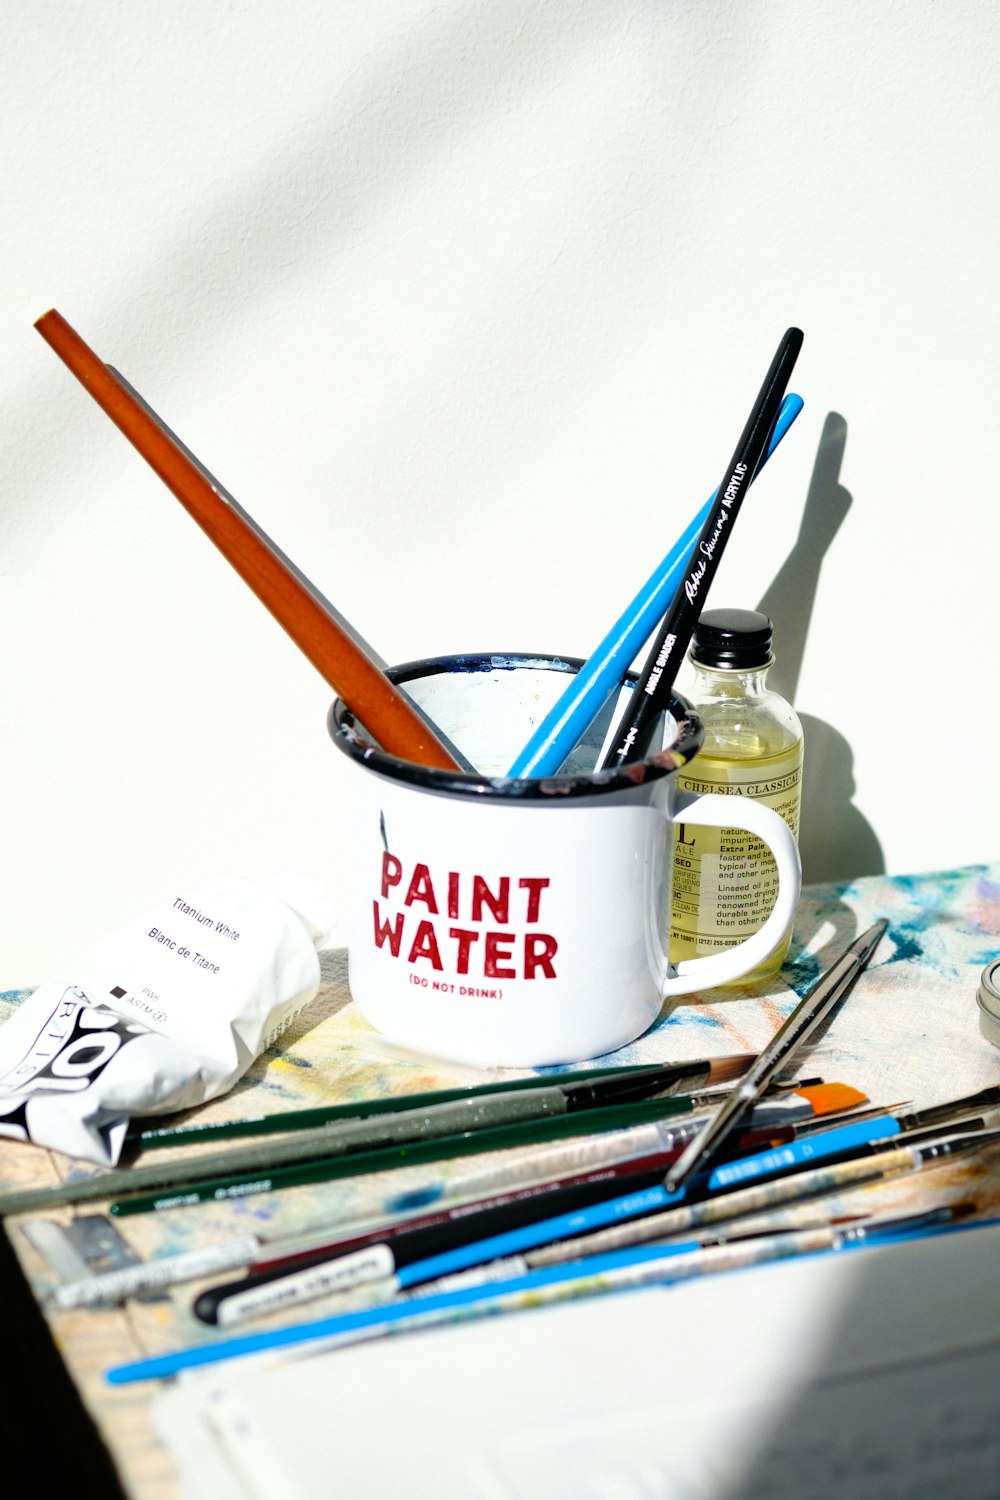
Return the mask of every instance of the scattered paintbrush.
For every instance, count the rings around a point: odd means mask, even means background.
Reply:
[[[807,1251],[839,1249],[854,1245],[886,1241],[946,1226],[975,1212],[975,1204],[947,1204],[898,1217],[875,1217],[846,1224],[829,1222],[796,1225],[792,1222],[767,1229],[754,1226],[753,1220],[732,1220],[694,1239],[658,1240],[644,1251],[637,1245],[601,1251],[584,1247],[578,1256],[543,1261],[533,1254],[510,1256],[470,1275],[449,1276],[427,1284],[390,1305],[417,1305],[459,1286],[470,1290],[479,1285],[486,1291],[496,1280],[548,1271],[561,1264],[566,1277],[575,1278],[583,1267],[600,1258],[620,1257],[622,1266],[650,1264],[662,1256],[671,1261],[662,1280],[672,1281]],[[733,1257],[719,1253],[722,1247],[741,1247]]]
[[[775,1075],[849,991],[871,958],[888,924],[882,920],[873,925],[850,945],[846,951],[811,988],[780,1028],[774,1038],[703,1130],[690,1144],[666,1176],[667,1190],[676,1190],[707,1161],[723,1140],[761,1095]]]
[[[663,1239],[699,1227],[849,1191],[933,1167],[943,1161],[990,1147],[1000,1140],[1000,1131],[981,1134],[962,1134],[924,1143],[893,1146],[879,1140],[859,1146],[850,1158],[823,1163],[811,1169],[740,1187],[694,1202],[671,1206],[643,1218],[602,1229],[597,1233],[552,1242],[531,1252],[531,1265],[555,1264],[579,1255]]]
[[[686,1120],[671,1130],[677,1144],[659,1156],[621,1165],[582,1179],[549,1185],[546,1190],[464,1207],[405,1225],[391,1235],[372,1234],[353,1247],[335,1244],[306,1257],[295,1255],[260,1269],[241,1279],[203,1292],[195,1301],[194,1312],[203,1322],[231,1326],[248,1318],[312,1300],[330,1292],[381,1279],[429,1256],[443,1254],[458,1246],[534,1223],[551,1213],[567,1214],[600,1203],[625,1190],[632,1194],[660,1183],[665,1164],[697,1127]],[[274,1257],[279,1247],[272,1246],[269,1254]]]
[[[979,1128],[992,1127],[998,1123],[996,1115],[1000,1107],[1000,1086],[989,1086],[970,1095],[919,1110],[903,1113],[892,1110],[890,1114],[894,1127],[892,1133],[905,1132],[935,1128],[940,1131],[947,1126],[956,1126],[960,1123],[963,1129],[970,1128],[969,1116],[979,1115]]]
[[[606,1225],[642,1218],[667,1208],[684,1197],[683,1192],[670,1192],[659,1178],[654,1184],[633,1187],[626,1179],[625,1192],[579,1209],[554,1203],[548,1218],[537,1214],[531,1222],[477,1239],[471,1235],[447,1249],[411,1263],[399,1273],[401,1285],[407,1287],[566,1238],[602,1229]],[[721,1165],[697,1186],[697,1198],[707,1197],[743,1182],[792,1173],[822,1160],[861,1151],[880,1134],[881,1121],[873,1121],[772,1149]]]
[[[57,1307],[106,1305],[151,1290],[243,1267],[253,1268],[239,1286],[247,1291],[278,1277],[417,1230],[462,1223],[468,1236],[485,1233],[485,1221],[478,1217],[483,1211],[522,1210],[526,1219],[544,1214],[548,1200],[566,1210],[574,1201],[578,1207],[622,1191],[623,1178],[628,1178],[630,1186],[658,1181],[697,1127],[695,1116],[676,1122],[653,1122],[618,1135],[644,1135],[645,1143],[656,1142],[658,1151],[573,1173],[562,1179],[546,1178],[526,1185],[517,1180],[509,1190],[478,1201],[465,1200],[423,1215],[352,1226],[331,1227],[292,1237],[240,1237],[77,1280],[53,1293],[53,1302]],[[816,1117],[816,1112],[839,1100],[839,1086],[817,1084],[790,1091],[774,1103],[782,1109],[782,1119]],[[769,1099],[759,1107],[766,1117],[773,1108]],[[304,1301],[304,1291],[293,1300]],[[208,1301],[198,1311],[203,1317]]]
[[[108,1369],[106,1379],[114,1386],[168,1377],[187,1369],[218,1363],[250,1354],[336,1339],[340,1346],[372,1330],[410,1324],[425,1326],[440,1315],[492,1311],[530,1299],[533,1305],[563,1297],[603,1291],[650,1282],[680,1280],[686,1272],[696,1274],[754,1264],[778,1257],[838,1248],[828,1229],[803,1232],[802,1236],[783,1234],[726,1245],[726,1256],[712,1256],[712,1246],[699,1241],[681,1250],[678,1246],[654,1246],[608,1255],[590,1256],[570,1267],[547,1267],[486,1285],[461,1286],[429,1297],[409,1299],[172,1351]],[[909,1225],[884,1223],[882,1234],[872,1229],[864,1239],[857,1234],[845,1239],[842,1247],[899,1243],[907,1235],[927,1235],[952,1230],[947,1222],[919,1225],[920,1214]],[[699,1258],[686,1264],[681,1258],[682,1252]],[[732,1253],[742,1246],[743,1255]]]
[[[830,1116],[855,1111],[859,1105],[867,1102],[867,1096],[860,1090],[840,1082],[817,1082],[800,1085],[797,1089],[783,1092],[780,1096],[761,1098],[753,1107],[747,1126],[761,1131],[769,1126],[796,1126],[801,1122],[818,1122]]]
[[[110,1211],[113,1216],[129,1216],[262,1193],[420,1164],[623,1129],[627,1126],[685,1114],[712,1102],[710,1095],[688,1095],[594,1108],[576,1113],[524,1118],[500,1125],[465,1130],[458,1134],[438,1135],[370,1149],[318,1155],[312,1159],[237,1171],[206,1179],[189,1173],[187,1183],[164,1187],[155,1192],[138,1191],[139,1183],[126,1181],[117,1190],[126,1194],[111,1201]],[[1,1200],[0,1213],[9,1211]]]
[[[384,1204],[384,1214],[374,1223],[321,1226],[281,1242],[269,1241],[256,1259],[258,1270],[300,1262],[304,1257],[337,1254],[403,1232],[473,1215],[480,1211],[586,1182],[609,1182],[639,1173],[664,1172],[699,1128],[701,1111],[682,1119],[672,1118],[521,1152],[512,1160],[441,1180]],[[843,1085],[813,1085],[792,1092],[786,1100],[764,1100],[751,1116],[750,1128],[737,1138],[746,1151],[755,1151],[776,1137],[792,1139],[801,1122],[843,1118],[845,1112],[858,1119],[859,1110],[834,1110],[842,1095],[864,1099],[862,1093]],[[774,1108],[783,1109],[780,1125],[774,1125]]]
[[[309,1257],[330,1256],[403,1233],[461,1220],[471,1227],[481,1211],[501,1208],[529,1198],[535,1201],[535,1216],[545,1214],[545,1195],[593,1183],[611,1183],[643,1175],[661,1175],[700,1126],[698,1112],[685,1118],[654,1121],[605,1137],[587,1137],[582,1145],[563,1145],[534,1151],[531,1157],[451,1181],[450,1205],[371,1226],[326,1228],[282,1242],[270,1242],[258,1258],[258,1270],[281,1268]],[[859,1094],[843,1085],[806,1086],[777,1101],[783,1123],[779,1128],[773,1124],[773,1103],[766,1099],[751,1116],[751,1130],[739,1140],[753,1139],[759,1115],[765,1123],[760,1129],[772,1141],[776,1130],[794,1130],[794,1119],[819,1119],[823,1109],[839,1101],[841,1089],[847,1095]],[[590,1147],[604,1147],[606,1154],[591,1152]],[[478,1185],[484,1190],[480,1197],[470,1190]]]

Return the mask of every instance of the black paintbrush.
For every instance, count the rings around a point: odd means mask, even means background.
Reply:
[[[781,341],[738,444],[717,491],[715,501],[693,551],[689,566],[633,689],[610,750],[604,756],[601,769],[611,769],[644,757],[659,717],[670,701],[673,685],[746,490],[763,458],[803,339],[800,329],[790,328]]]

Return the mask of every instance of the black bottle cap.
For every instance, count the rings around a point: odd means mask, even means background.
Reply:
[[[739,609],[718,609],[706,611],[702,614],[694,630],[691,652],[692,660],[707,667],[726,670],[738,670],[766,666],[771,662],[772,623],[767,615],[758,611]]]

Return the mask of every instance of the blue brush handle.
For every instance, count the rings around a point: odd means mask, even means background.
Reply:
[[[832,1155],[851,1152],[867,1144],[891,1138],[900,1134],[901,1126],[893,1116],[877,1116],[870,1119],[847,1123],[763,1152],[720,1165],[710,1174],[709,1187],[713,1190],[741,1186],[759,1178],[828,1159]]]
[[[661,1185],[636,1191],[458,1246],[404,1267],[397,1272],[400,1287],[407,1288],[560,1239],[568,1238],[673,1207],[686,1199],[686,1189],[669,1190]],[[852,1122],[778,1148],[772,1148],[718,1167],[707,1178],[706,1189],[709,1193],[746,1183],[855,1151],[867,1144],[899,1133],[899,1124],[891,1117],[881,1117]]]
[[[571,1265],[556,1265],[533,1270],[503,1280],[471,1285],[412,1300],[385,1303],[290,1326],[269,1329],[161,1354],[108,1369],[105,1379],[115,1386],[170,1376],[195,1367],[365,1329],[423,1319],[433,1313],[483,1305],[503,1298],[586,1277],[610,1275],[641,1264],[673,1261],[678,1255],[701,1248],[699,1240],[668,1245],[636,1246],[578,1260]]]
[[[512,777],[542,777],[556,774],[570,752],[575,748],[611,694],[620,684],[634,659],[667,610],[715,498],[713,493],[633,600],[534,731],[506,774]],[[789,393],[782,404],[771,440],[757,473],[778,446],[804,406],[801,396]]]
[[[537,1269],[507,1281],[479,1283],[410,1300],[385,1303],[308,1322],[194,1346],[114,1367],[106,1372],[106,1380],[115,1385],[172,1375],[188,1368],[375,1326],[421,1318],[433,1311],[463,1307],[587,1275],[602,1274],[663,1257],[669,1276],[669,1258],[701,1247],[698,1239],[665,1245],[634,1246]],[[517,1254],[533,1246],[653,1212],[685,1199],[685,1189],[669,1192],[661,1187],[623,1196],[580,1213],[555,1217],[513,1233],[477,1242],[471,1250],[428,1259],[399,1273],[395,1281],[398,1289],[489,1261],[498,1255]],[[887,1148],[894,1137],[905,1136],[892,1116],[858,1122],[817,1134],[807,1150],[795,1152],[794,1164],[830,1159],[885,1139]],[[924,1227],[900,1222],[872,1226],[863,1243],[874,1244],[940,1232],[942,1225]],[[747,1159],[748,1165],[788,1166],[772,1151]],[[708,1188],[723,1186],[723,1169],[717,1169],[708,1180]],[[995,1218],[971,1221],[968,1228],[999,1224]],[[751,1168],[743,1174],[743,1181],[760,1174]]]
[[[670,1281],[670,1264],[677,1256],[704,1248],[700,1240],[631,1247],[534,1270],[504,1280],[475,1284],[412,1300],[397,1301],[330,1316],[306,1323],[271,1329],[170,1352],[112,1368],[105,1375],[110,1384],[117,1385],[172,1376],[184,1370],[257,1353],[343,1335],[365,1329],[424,1321],[432,1314],[494,1305],[513,1295],[537,1292],[545,1287],[581,1282],[592,1277],[607,1276],[613,1286],[615,1275],[638,1265],[663,1263],[664,1281]],[[1000,1222],[997,1218],[987,1218],[964,1224],[939,1224],[907,1229],[901,1225],[875,1226],[865,1238],[844,1247],[851,1250],[929,1237],[946,1232],[996,1227]]]

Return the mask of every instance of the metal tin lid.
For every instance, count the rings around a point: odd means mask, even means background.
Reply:
[[[980,1013],[980,1031],[993,1044],[1000,1047],[1000,958],[990,963],[983,971],[977,993],[977,1001]]]

